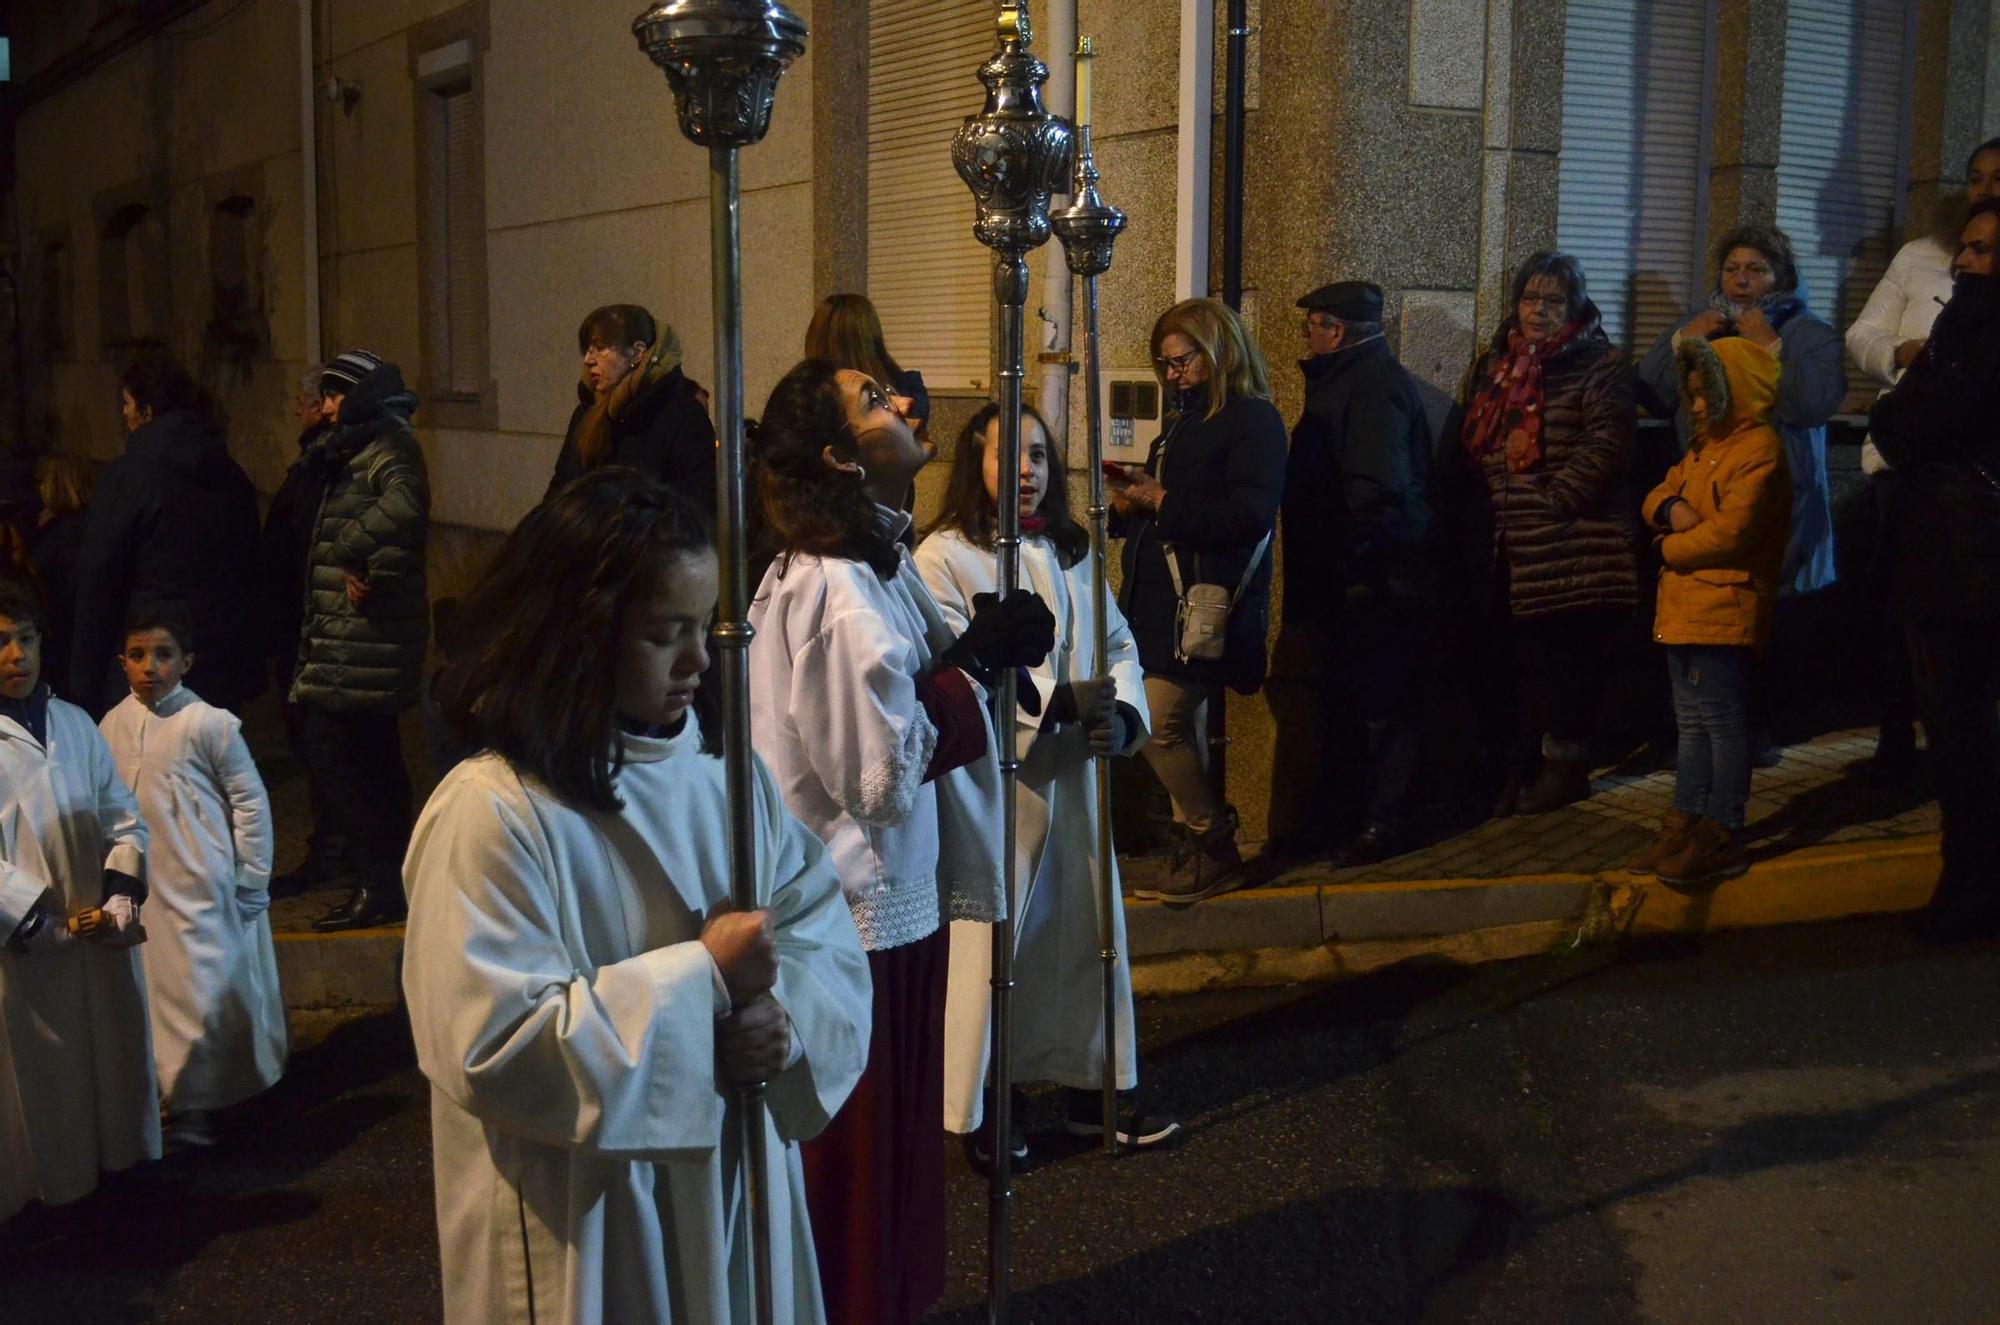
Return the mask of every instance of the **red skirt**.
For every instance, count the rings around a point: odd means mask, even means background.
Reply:
[[[915,943],[868,954],[874,985],[871,1043],[867,1067],[845,1105],[825,1131],[802,1148],[807,1201],[829,1325],[906,1325],[921,1316],[943,1295],[946,1267],[942,1058],[949,947],[948,928]]]

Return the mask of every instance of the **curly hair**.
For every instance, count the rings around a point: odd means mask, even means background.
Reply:
[[[1724,234],[1714,248],[1714,261],[1717,272],[1716,288],[1720,288],[1720,271],[1729,254],[1737,248],[1753,248],[1772,265],[1774,279],[1773,293],[1790,293],[1799,287],[1799,277],[1793,247],[1788,235],[1774,226],[1747,224],[1735,227]]]
[[[897,548],[881,528],[875,505],[857,476],[832,470],[822,455],[831,446],[837,456],[852,456],[856,447],[837,379],[840,368],[828,360],[813,358],[797,363],[775,386],[749,436],[751,482],[755,498],[752,514],[752,575],[758,579],[773,560],[801,553],[864,562],[884,581],[894,577],[899,563]]]
[[[987,429],[999,417],[1000,405],[991,401],[974,414],[959,433],[952,447],[951,466],[940,513],[926,533],[956,528],[978,546],[992,548],[997,536],[997,508],[985,488],[984,461]],[[1023,405],[1023,416],[1040,426],[1050,448],[1049,483],[1037,513],[1046,521],[1045,535],[1055,544],[1065,568],[1078,564],[1089,551],[1090,535],[1074,519],[1068,502],[1066,461],[1048,423],[1032,405]]]
[[[1213,418],[1235,397],[1270,400],[1272,395],[1266,363],[1236,313],[1220,300],[1197,298],[1182,301],[1166,309],[1156,320],[1149,339],[1150,353],[1158,360],[1165,336],[1178,333],[1191,342],[1209,368],[1207,417]],[[1163,371],[1155,370],[1162,386],[1171,395]]]
[[[526,516],[501,545],[490,568],[453,615],[450,660],[438,678],[435,692],[444,717],[465,748],[491,750],[569,803],[610,812],[623,808],[614,787],[624,756],[617,737],[616,664],[624,611],[679,559],[712,553],[712,533],[706,515],[687,499],[637,470],[604,466],[569,483]],[[705,753],[718,754],[720,732],[708,686],[695,696]]]
[[[1602,335],[1602,317],[1599,309],[1588,295],[1586,278],[1579,259],[1562,251],[1546,250],[1531,255],[1517,270],[1511,284],[1507,315],[1502,321],[1490,343],[1493,353],[1505,353],[1511,333],[1519,326],[1519,306],[1529,283],[1537,277],[1551,277],[1562,286],[1569,302],[1569,314],[1565,323],[1581,323],[1580,339],[1594,339]]]

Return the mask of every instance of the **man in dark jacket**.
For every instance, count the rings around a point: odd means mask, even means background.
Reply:
[[[323,932],[394,922],[406,912],[399,878],[410,826],[412,789],[401,751],[398,714],[418,703],[430,631],[425,563],[430,498],[425,462],[409,421],[418,400],[405,387],[397,367],[358,350],[335,359],[321,383],[334,414],[335,426],[313,443],[305,460],[324,480],[306,572],[300,660],[290,697],[306,707],[306,766],[323,806],[322,859],[329,876],[352,889],[347,902],[314,925]]]
[[[1433,537],[1430,485],[1431,432],[1414,382],[1390,350],[1383,335],[1381,290],[1367,282],[1345,281],[1322,286],[1297,301],[1304,314],[1306,392],[1303,413],[1292,434],[1283,507],[1285,584],[1282,618],[1290,654],[1315,653],[1325,660],[1318,697],[1325,756],[1321,769],[1353,769],[1352,785],[1336,789],[1332,815],[1308,808],[1304,817],[1355,834],[1335,856],[1344,866],[1371,863],[1399,853],[1413,844],[1412,801],[1419,764],[1418,709]],[[1281,736],[1302,730],[1308,724],[1280,723]]]
[[[578,343],[583,362],[578,397],[546,495],[589,470],[612,464],[639,469],[714,512],[717,437],[701,390],[681,372],[682,348],[672,328],[658,324],[648,310],[636,305],[611,305],[591,311],[579,328]]]
[[[257,500],[250,478],[232,458],[206,396],[181,367],[164,358],[134,363],[122,377],[122,408],[128,435],[125,453],[106,468],[91,502],[76,577],[75,637],[68,680],[69,697],[98,718],[128,691],[116,665],[128,611],[141,604],[175,603],[186,611],[200,645],[201,666],[193,681],[203,698],[219,707],[236,708],[262,687],[250,626],[255,614],[251,566],[257,539]]]

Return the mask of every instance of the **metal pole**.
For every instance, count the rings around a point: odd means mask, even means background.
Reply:
[[[1225,109],[1225,145],[1222,302],[1240,313],[1242,297],[1243,227],[1245,177],[1245,126],[1247,89],[1246,66],[1248,28],[1247,0],[1229,0],[1227,14]]]
[[[779,76],[804,49],[806,26],[781,5],[763,0],[661,0],[633,23],[642,48],[664,71],[674,91],[682,133],[710,153],[712,296],[715,336],[715,418],[719,441],[717,476],[718,623],[714,635],[722,703],[725,769],[730,805],[728,829],[732,902],[741,911],[755,910],[763,903],[758,882],[748,675],[749,593],[745,519],[746,466],[743,421],[743,348],[740,221],[740,149],[761,140],[768,129]],[[737,1088],[734,1120],[740,1133],[745,1190],[742,1239],[748,1243],[749,1295],[758,1325],[772,1325],[776,1319],[772,1260],[765,1082]]]
[[[1024,0],[1002,0],[996,52],[977,72],[988,93],[980,114],[967,117],[953,141],[953,164],[974,195],[977,213],[975,236],[993,251],[994,294],[1000,311],[1000,366],[1001,474],[1019,472],[1024,348],[1023,316],[1028,284],[1025,254],[1050,238],[1049,196],[1066,185],[1072,135],[1068,123],[1047,113],[1039,101],[1049,71],[1028,49],[1032,34]],[[994,717],[1003,777],[1003,912],[992,928],[992,1164],[989,1189],[988,1312],[995,1325],[1007,1321],[1011,1294],[1011,1169],[1012,1007],[1015,924],[1018,755],[1015,677],[1008,671],[997,688]],[[998,575],[1002,600],[1019,586],[1020,528],[1018,502],[1003,499],[998,504]]]
[[[1093,158],[1090,96],[1095,45],[1088,36],[1079,41],[1076,56],[1078,93],[1073,203],[1052,218],[1052,226],[1063,245],[1069,269],[1083,280],[1085,320],[1085,388],[1089,464],[1094,642],[1098,678],[1109,679],[1108,511],[1104,487],[1098,277],[1111,266],[1113,244],[1127,223],[1123,213],[1103,203],[1096,186],[1099,176]],[[1116,1025],[1116,976],[1115,909],[1122,904],[1115,888],[1109,762],[1101,757],[1096,762],[1097,833],[1095,862],[1103,1000],[1101,1099],[1104,1152],[1117,1154]]]

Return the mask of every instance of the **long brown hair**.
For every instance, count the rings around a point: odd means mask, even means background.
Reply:
[[[958,434],[952,448],[951,466],[939,516],[926,531],[957,530],[978,547],[993,548],[997,535],[997,513],[994,499],[986,492],[984,476],[985,433],[999,415],[1000,405],[991,401],[974,414]],[[1066,460],[1047,422],[1032,405],[1023,404],[1023,416],[1041,426],[1050,454],[1050,480],[1037,513],[1047,522],[1043,533],[1056,545],[1064,568],[1075,566],[1089,551],[1090,536],[1073,518],[1069,507]]]
[[[798,553],[865,562],[885,581],[896,575],[900,553],[881,527],[875,504],[856,475],[833,471],[826,464],[822,453],[831,445],[837,454],[853,454],[855,443],[837,378],[842,367],[826,359],[803,359],[774,388],[748,440],[755,500],[752,509],[752,573],[758,577],[777,556]]]
[[[88,504],[94,492],[96,473],[94,466],[87,460],[71,455],[54,455],[43,458],[37,466],[37,489],[43,505],[51,517],[61,517],[81,510]]]
[[[634,599],[652,589],[675,560],[712,552],[712,533],[706,515],[686,498],[636,470],[614,466],[597,469],[568,484],[528,514],[502,544],[490,568],[452,617],[450,661],[437,680],[436,693],[444,717],[464,746],[492,751],[572,805],[614,812],[622,808],[614,785],[624,757],[617,735],[616,663],[623,613]],[[696,696],[705,753],[719,754],[720,728],[708,686]]]
[[[835,293],[820,301],[807,330],[804,349],[806,358],[826,360],[839,367],[861,372],[890,387],[903,372],[888,350],[877,310],[867,296],[856,293]]]
[[[1165,336],[1177,333],[1190,340],[1209,368],[1207,418],[1213,418],[1234,398],[1271,399],[1272,395],[1267,366],[1236,313],[1220,301],[1204,298],[1185,300],[1170,307],[1156,319],[1149,342],[1152,357],[1159,359]],[[1163,389],[1171,393],[1163,373],[1155,369]]]

